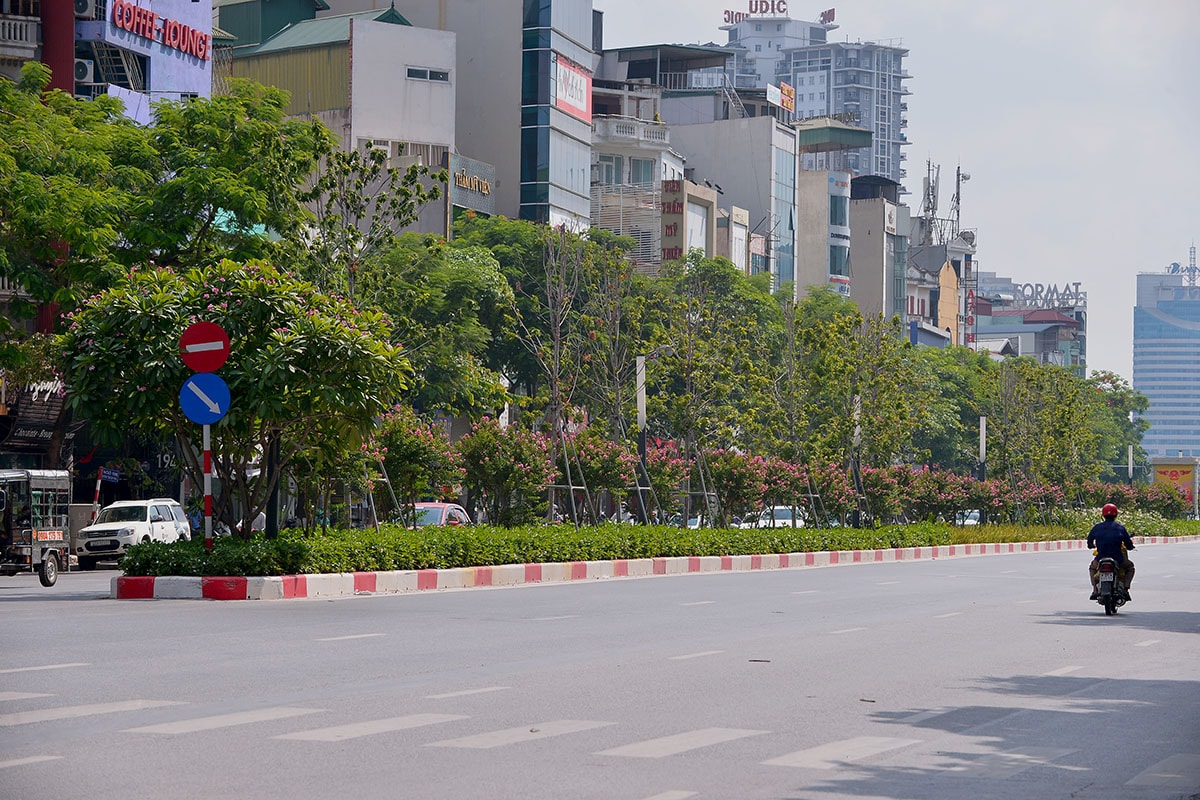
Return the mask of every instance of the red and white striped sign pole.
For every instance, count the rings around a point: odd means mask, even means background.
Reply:
[[[97,477],[95,487],[93,503],[89,524],[94,523],[98,514],[100,497],[101,486],[103,471],[103,464],[97,469]]]
[[[205,546],[207,550],[211,550],[213,546],[212,531],[212,483],[211,479],[212,471],[210,433],[210,425],[206,424],[202,426],[203,464],[204,513],[205,521]]]

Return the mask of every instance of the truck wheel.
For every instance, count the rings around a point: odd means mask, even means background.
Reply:
[[[58,575],[58,557],[56,552],[47,552],[43,557],[42,563],[39,568],[39,581],[43,587],[52,587],[56,582]]]

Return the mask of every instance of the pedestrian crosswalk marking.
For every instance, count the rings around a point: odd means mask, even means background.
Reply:
[[[0,727],[83,717],[111,713],[140,710],[178,705],[183,703],[168,701],[133,700],[128,701],[49,708],[32,711],[18,712],[0,715]]]
[[[302,731],[272,737],[277,739],[332,742],[346,740],[371,735],[415,728],[468,718],[461,715],[439,714],[428,714],[416,714]]]
[[[485,749],[585,731],[615,724],[611,722],[579,720],[559,720],[494,731],[453,739],[430,743],[426,746]]]
[[[1185,753],[1172,755],[1140,773],[1125,785],[1138,786],[1155,786],[1175,788],[1184,790],[1193,789],[1200,785],[1200,754]]]
[[[1000,780],[1012,777],[1032,767],[1044,765],[1077,751],[1064,748],[1023,748],[1015,751],[988,753],[971,759],[970,763],[950,770],[964,777],[996,780]]]
[[[1071,673],[1078,671],[1083,668],[1080,666],[1066,666],[1047,672],[1043,673],[1043,676],[1052,677],[1064,676]]]
[[[920,743],[918,739],[863,736],[834,742],[795,752],[762,762],[766,765],[809,768],[814,769],[831,769],[846,763],[860,760],[889,751]]]
[[[44,693],[33,693],[9,691],[10,692],[0,692],[0,701],[5,701],[29,699],[54,696],[53,695]]]
[[[244,712],[239,712],[191,719],[127,729],[125,732],[137,733],[167,734],[172,735],[199,732],[260,722],[283,719],[315,713],[321,713],[322,709],[282,707],[273,707]]]
[[[644,758],[661,758],[708,746],[766,733],[768,731],[741,729],[719,728],[706,728],[673,735],[652,739],[602,751],[596,755],[605,755]]]
[[[10,674],[24,672],[48,670],[90,666],[90,664],[85,662],[73,662],[71,663],[65,663],[6,669],[0,670],[0,674]]]
[[[685,800],[697,796],[698,792],[683,790],[672,790],[660,793],[644,800]]]
[[[58,760],[64,757],[53,755],[46,755],[44,756],[35,756],[4,761],[0,761],[0,769],[20,766],[48,761]]]

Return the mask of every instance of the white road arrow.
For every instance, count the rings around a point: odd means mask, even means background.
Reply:
[[[209,351],[222,350],[226,347],[223,341],[212,341],[210,342],[202,342],[189,344],[184,347],[184,351],[188,353],[204,352]]]
[[[193,382],[188,382],[188,389],[195,395],[206,405],[210,412],[216,414],[220,412],[220,406],[210,398],[200,389],[198,385]]]

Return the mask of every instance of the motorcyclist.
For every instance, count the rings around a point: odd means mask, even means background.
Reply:
[[[1120,523],[1116,522],[1118,507],[1112,503],[1106,503],[1101,510],[1103,521],[1094,525],[1088,535],[1087,546],[1094,549],[1095,555],[1089,567],[1092,589],[1091,600],[1098,600],[1099,568],[1099,559],[1104,558],[1112,558],[1117,562],[1119,574],[1127,599],[1131,599],[1129,591],[1135,571],[1134,563],[1127,556],[1125,551],[1135,549],[1127,529]]]

